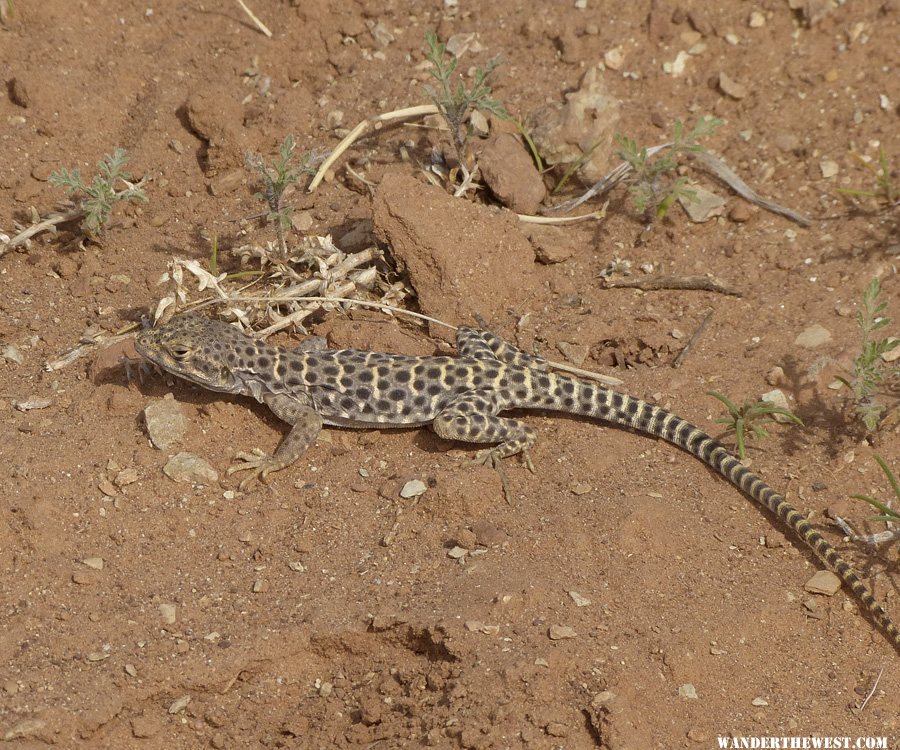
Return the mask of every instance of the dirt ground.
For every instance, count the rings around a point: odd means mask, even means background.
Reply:
[[[413,125],[386,129],[355,146],[315,194],[295,193],[294,206],[312,218],[307,233],[341,237],[360,225],[384,240],[401,231],[433,244],[417,249],[476,259],[477,299],[422,283],[418,295],[462,325],[482,311],[502,334],[530,351],[536,342],[550,358],[586,351],[585,367],[621,378],[627,392],[662,405],[717,434],[721,406],[705,393],[714,388],[741,402],[781,386],[806,428],[778,427],[751,451],[752,466],[792,500],[856,566],[899,622],[900,576],[896,544],[877,550],[845,542],[826,512],[837,507],[858,527],[874,531],[867,506],[847,500],[853,492],[889,497],[873,451],[900,471],[899,421],[891,419],[868,441],[844,393],[827,388],[838,366],[850,364],[860,341],[854,315],[868,280],[880,276],[891,316],[900,319],[897,214],[852,213],[835,188],[871,184],[852,154],[900,156],[900,5],[894,0],[808,3],[814,24],[783,0],[661,3],[563,2],[253,1],[252,8],[274,34],[267,39],[233,2],[16,0],[0,32],[0,231],[10,235],[63,197],[47,176],[63,166],[91,175],[99,158],[117,146],[127,149],[133,174],[149,177],[147,204],[121,207],[100,242],[77,248],[68,234],[45,235],[0,257],[0,342],[22,356],[0,358],[0,602],[0,736],[10,748],[324,748],[335,747],[718,748],[717,737],[878,737],[900,747],[900,657],[844,590],[829,598],[803,588],[819,566],[811,553],[744,495],[689,455],[657,440],[581,420],[526,414],[539,435],[533,476],[515,458],[506,462],[515,497],[507,504],[494,471],[468,466],[469,448],[445,443],[428,431],[326,432],[299,463],[245,494],[224,471],[238,450],[275,447],[285,428],[260,405],[154,376],[129,383],[123,368],[97,368],[94,353],[52,373],[42,369],[96,324],[111,331],[148,317],[161,294],[157,282],[173,255],[207,262],[206,234],[219,236],[226,267],[240,217],[260,212],[248,177],[216,183],[241,167],[245,149],[271,156],[289,132],[303,149],[331,149],[349,127],[379,112],[424,102],[423,37],[474,32],[482,48],[465,52],[461,71],[502,54],[493,92],[520,119],[561,101],[610,50],[620,47],[621,61],[598,71],[608,93],[622,102],[618,129],[647,145],[665,141],[674,121],[713,113],[725,122],[706,144],[762,193],[816,218],[808,229],[747,205],[709,178],[700,182],[728,198],[723,217],[693,224],[679,207],[648,233],[620,187],[613,195],[606,220],[537,230],[499,207],[464,207],[420,177],[438,135]],[[446,345],[415,325],[367,312],[310,326],[335,344],[430,353]],[[630,261],[633,274],[712,275],[743,293],[608,288],[599,273],[615,258]],[[141,411],[171,392],[190,422],[182,444],[166,453],[149,444]],[[208,459],[223,477],[211,486],[175,484],[160,469],[180,449]],[[797,335],[817,323],[831,334],[814,349],[796,345]],[[673,361],[710,310],[707,329],[677,370]],[[398,489],[416,477],[429,487],[418,499],[401,500]],[[679,76],[663,69],[698,42]],[[533,260],[539,248],[555,250],[557,264]],[[45,409],[15,408],[32,399],[48,399]]]

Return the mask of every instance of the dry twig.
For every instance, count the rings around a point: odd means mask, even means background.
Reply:
[[[709,291],[739,297],[743,295],[740,291],[728,286],[723,282],[715,277],[709,276],[695,276],[679,277],[667,275],[656,276],[634,279],[606,280],[606,288],[635,288],[643,290],[657,290],[668,289]]]
[[[249,8],[244,2],[243,0],[237,0],[238,3],[254,24],[261,32],[269,38],[273,37],[272,33],[268,28]]]

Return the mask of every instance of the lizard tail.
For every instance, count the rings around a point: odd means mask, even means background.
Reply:
[[[746,467],[718,441],[691,423],[661,408],[633,397],[553,373],[542,373],[537,377],[549,379],[548,392],[555,393],[557,405],[531,404],[540,408],[558,410],[611,422],[660,438],[679,447],[703,461],[777,517],[794,531],[826,566],[837,573],[896,648],[900,652],[900,632],[885,610],[851,566],[819,532],[815,530],[802,514],[755,473]]]

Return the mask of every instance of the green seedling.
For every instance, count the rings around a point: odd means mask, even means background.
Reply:
[[[64,187],[83,214],[82,229],[88,237],[97,237],[103,230],[109,221],[113,207],[117,202],[128,201],[139,201],[146,202],[148,199],[139,184],[135,185],[130,182],[131,176],[123,168],[127,161],[126,152],[120,148],[116,148],[112,154],[104,156],[98,164],[98,173],[88,185],[84,183],[78,169],[69,170],[64,169],[51,173],[48,180],[52,185]],[[123,182],[126,187],[118,192],[114,189],[117,182]]]
[[[869,504],[879,511],[879,515],[874,516],[868,519],[875,522],[896,523],[900,523],[900,512],[894,508],[890,506],[890,502],[886,504],[866,495],[857,494],[850,497],[861,500]],[[893,491],[896,500],[900,505],[900,484],[890,469],[885,460],[875,453],[872,458],[877,462],[888,481]]]
[[[881,208],[888,208],[900,204],[900,186],[894,182],[891,167],[885,151],[882,145],[879,149],[879,157],[877,165],[863,158],[859,154],[853,153],[854,158],[873,176],[875,184],[874,189],[870,190],[855,188],[836,188],[839,193],[855,197],[874,199]]]
[[[266,215],[267,220],[274,224],[282,257],[287,259],[288,253],[285,233],[292,225],[293,208],[284,202],[286,192],[288,188],[298,182],[302,175],[315,175],[315,164],[322,158],[312,152],[304,152],[298,164],[293,164],[296,144],[293,136],[289,134],[279,148],[279,153],[270,166],[266,165],[261,155],[248,153],[245,158],[247,166],[259,174],[263,184],[263,191],[255,195],[269,206],[269,211]]]
[[[634,139],[616,133],[615,140],[619,148],[617,152],[620,158],[631,166],[633,171],[627,179],[635,208],[640,214],[658,221],[664,218],[674,201],[681,197],[696,200],[696,193],[687,187],[687,178],[673,175],[683,154],[704,151],[699,140],[712,134],[722,123],[722,119],[707,116],[699,119],[695,126],[686,134],[683,121],[676,120],[670,147],[651,157],[646,147],[639,147]]]
[[[493,113],[505,119],[509,116],[500,102],[490,97],[492,93],[488,80],[491,74],[500,64],[500,57],[495,57],[482,68],[475,69],[471,88],[467,88],[461,79],[453,86],[453,79],[459,60],[447,51],[446,44],[439,42],[436,33],[429,30],[425,36],[426,49],[425,57],[432,65],[428,72],[438,84],[437,89],[427,85],[424,90],[437,108],[448,126],[461,169],[466,177],[469,173],[466,157],[466,148],[473,131],[468,119],[471,112],[476,109]]]
[[[900,345],[900,339],[890,337],[876,338],[874,332],[890,324],[891,319],[883,315],[888,303],[881,299],[881,288],[878,278],[873,278],[867,286],[863,296],[862,305],[856,316],[862,337],[861,351],[854,360],[851,378],[838,377],[839,381],[852,391],[857,414],[870,432],[874,432],[878,426],[885,407],[877,398],[877,394],[885,381],[900,375],[900,366],[891,366],[883,359],[883,355]]]
[[[726,430],[735,432],[736,449],[740,460],[746,459],[746,442],[748,438],[761,439],[768,437],[768,432],[763,425],[774,422],[773,415],[780,415],[786,418],[791,422],[802,427],[803,423],[797,416],[788,410],[778,407],[767,401],[759,401],[755,403],[747,402],[739,408],[726,396],[716,391],[708,391],[707,394],[719,400],[727,409],[729,416],[716,421],[726,425]]]

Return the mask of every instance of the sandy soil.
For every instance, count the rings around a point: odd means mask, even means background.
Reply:
[[[778,428],[751,452],[753,467],[790,497],[855,564],[899,621],[897,545],[877,551],[844,542],[825,512],[837,507],[862,529],[870,512],[847,496],[865,491],[887,500],[886,483],[871,458],[874,449],[900,470],[900,436],[894,419],[868,441],[844,395],[828,388],[835,366],[850,363],[860,342],[854,315],[867,281],[879,274],[894,318],[900,318],[897,214],[851,213],[834,188],[869,184],[851,151],[874,156],[880,144],[898,160],[900,6],[895,0],[811,5],[829,11],[811,27],[783,1],[661,4],[482,2],[252,2],[275,36],[267,40],[232,2],[16,2],[0,33],[0,230],[8,234],[63,197],[46,177],[61,166],[92,174],[97,160],[117,146],[127,148],[133,173],[149,177],[149,203],[120,208],[101,242],[75,247],[68,231],[0,256],[0,344],[16,346],[22,362],[0,358],[0,602],[0,735],[9,747],[174,748],[215,747],[714,748],[717,737],[754,735],[900,738],[900,660],[844,590],[829,598],[804,591],[816,560],[748,499],[689,455],[652,439],[579,420],[527,415],[541,438],[533,454],[538,474],[507,462],[515,497],[506,504],[494,472],[466,465],[470,452],[423,431],[329,432],[297,464],[246,495],[230,477],[211,487],[174,484],[160,468],[179,449],[207,458],[221,473],[238,450],[275,447],[285,428],[261,406],[156,377],[129,383],[122,368],[98,368],[89,356],[51,374],[41,369],[95,324],[111,330],[147,316],[161,294],[155,284],[172,256],[207,259],[203,233],[219,236],[227,264],[240,218],[260,211],[247,176],[215,182],[241,168],[245,149],[271,155],[288,132],[305,148],[331,149],[346,129],[375,113],[423,102],[423,36],[476,32],[483,51],[465,53],[462,70],[501,54],[494,92],[522,120],[562,98],[613,47],[621,47],[622,67],[599,71],[609,94],[622,101],[619,130],[648,145],[665,140],[673,121],[713,113],[726,121],[707,144],[763,193],[817,218],[808,230],[729,197],[724,217],[696,225],[679,209],[647,233],[621,190],[614,193],[606,221],[540,230],[519,225],[507,209],[454,202],[420,175],[440,134],[412,127],[392,128],[362,141],[314,195],[295,194],[294,205],[313,217],[308,232],[339,238],[362,225],[383,240],[414,239],[421,258],[443,253],[473,264],[469,285],[443,288],[423,273],[413,281],[425,306],[461,325],[480,311],[509,339],[562,360],[559,348],[589,353],[583,366],[620,377],[631,394],[656,401],[714,432],[721,408],[704,392],[717,388],[742,401],[770,391],[773,367],[806,429]],[[368,313],[311,327],[335,344],[424,352],[447,347],[421,328]],[[598,274],[616,257],[672,275],[712,274],[743,293],[738,297],[699,291],[608,289]],[[183,444],[166,453],[150,446],[140,415],[146,404],[171,392],[190,421]],[[813,350],[794,344],[798,334],[817,323],[832,336]],[[709,327],[679,369],[672,362],[710,309]],[[698,41],[704,45],[675,77],[662,67]],[[397,491],[412,477],[427,482],[425,495],[402,501]],[[559,264],[534,261],[541,246],[562,255]],[[721,92],[722,73],[739,85],[737,99]],[[376,186],[372,192],[342,167],[348,162]],[[20,411],[17,402],[49,398],[46,408]],[[568,626],[573,637],[550,639],[553,626]]]

